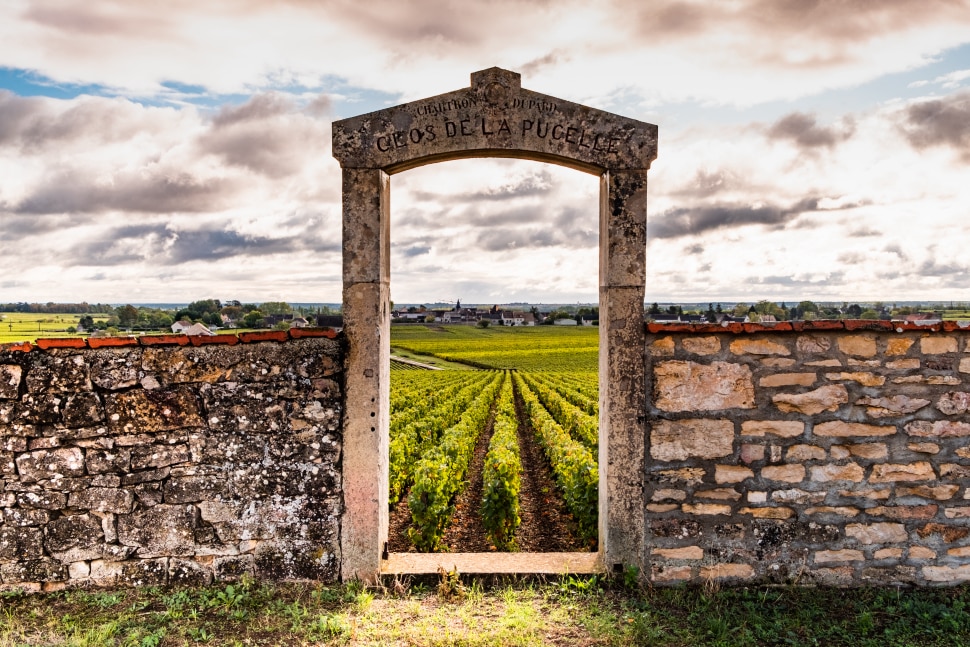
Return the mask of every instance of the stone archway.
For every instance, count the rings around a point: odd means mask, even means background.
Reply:
[[[492,67],[471,75],[471,87],[333,123],[333,154],[342,167],[343,231],[343,313],[347,350],[343,469],[344,510],[341,526],[341,573],[344,580],[356,577],[370,581],[379,576],[388,527],[389,305],[389,221],[390,175],[430,163],[473,157],[507,157],[549,162],[600,176],[600,350],[599,538],[601,564],[612,569],[620,565],[644,566],[645,377],[643,307],[645,282],[647,171],[657,152],[657,126],[523,89],[520,74]]]

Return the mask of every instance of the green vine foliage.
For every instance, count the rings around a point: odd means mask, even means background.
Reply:
[[[465,486],[465,476],[479,435],[486,426],[493,403],[504,379],[504,373],[495,373],[493,378],[464,412],[457,424],[444,431],[438,444],[426,451],[414,469],[414,482],[408,498],[408,503],[412,517],[412,525],[408,532],[409,537],[418,551],[431,552],[438,549],[445,529],[453,513],[453,499]]]
[[[541,403],[567,434],[587,447],[593,453],[597,452],[598,444],[598,418],[588,414],[578,407],[568,401],[556,390],[536,379],[533,374],[526,373],[522,376],[529,388],[538,398]]]
[[[521,482],[520,474],[522,470],[517,435],[518,424],[515,409],[512,382],[507,378],[502,386],[497,405],[493,431],[483,469],[483,497],[481,509],[483,525],[490,541],[499,549],[508,551],[515,549],[515,533],[520,523],[519,511],[520,505],[519,497]]]

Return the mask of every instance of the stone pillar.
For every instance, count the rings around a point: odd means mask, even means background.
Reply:
[[[635,566],[643,573],[645,565],[645,504],[644,497],[646,404],[644,346],[645,341],[644,314],[646,235],[647,169],[604,172],[601,177],[600,232],[600,300],[599,365],[600,398],[599,491],[599,538],[605,567],[612,570],[616,565]]]
[[[380,572],[382,549],[387,539],[388,517],[388,438],[384,430],[389,424],[389,194],[389,177],[383,170],[344,168],[343,173],[343,302],[344,334],[347,341],[343,454],[342,467],[344,506],[341,527],[341,577],[345,581],[357,578],[369,582],[375,581]]]

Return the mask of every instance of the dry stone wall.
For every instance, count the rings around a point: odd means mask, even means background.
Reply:
[[[970,581],[970,332],[949,324],[932,329],[875,322],[820,322],[794,326],[648,326],[646,357],[649,400],[646,505],[650,577],[654,582],[758,581],[864,585],[929,585]]]
[[[335,580],[339,574],[339,524],[342,506],[340,473],[343,351],[340,341],[322,331],[297,331],[298,339],[275,333],[209,338],[166,337],[99,341],[49,340],[0,348],[0,589],[50,590],[69,585],[133,585],[195,583],[236,579],[246,572],[260,578]]]

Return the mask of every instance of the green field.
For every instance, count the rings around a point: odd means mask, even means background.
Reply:
[[[68,327],[77,327],[79,319],[85,315],[80,314],[36,313],[0,313],[0,344],[25,341],[33,341],[40,337],[71,337],[79,335],[67,332]],[[107,321],[107,315],[93,314],[94,321]]]
[[[402,350],[452,361],[468,363],[482,368],[536,371],[598,371],[598,327],[569,327],[547,326],[525,327],[490,327],[484,329],[472,326],[455,325],[429,326],[392,326],[391,337],[392,352]]]

